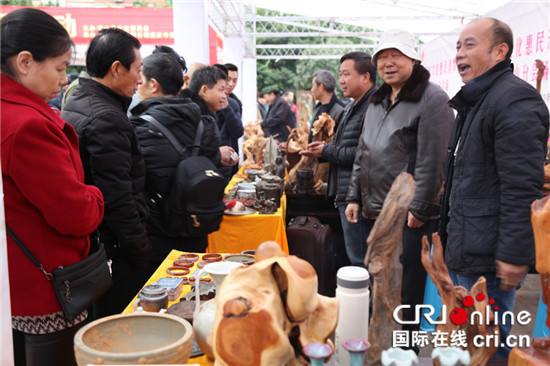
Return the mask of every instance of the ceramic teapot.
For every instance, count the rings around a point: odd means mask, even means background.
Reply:
[[[161,286],[157,285],[149,285],[144,287],[143,287],[133,305],[135,312],[139,306],[145,311],[152,312],[158,312],[162,309],[167,309],[168,305],[168,293],[167,289]]]
[[[284,191],[285,183],[288,181],[270,173],[266,173],[259,176],[260,177],[260,181],[256,183],[256,191],[257,197],[263,197],[268,200],[273,198],[277,205],[277,208],[280,207],[280,200],[282,195]]]

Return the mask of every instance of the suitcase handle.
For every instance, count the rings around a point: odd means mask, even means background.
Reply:
[[[306,225],[309,219],[309,217],[305,216],[300,216],[302,217],[298,217],[297,226],[302,227]]]
[[[292,218],[293,223],[296,218],[296,225],[297,227],[301,227],[305,226],[308,222],[309,221],[309,217],[307,216],[300,216],[293,219]],[[319,226],[315,221],[312,225],[313,228],[318,228]]]

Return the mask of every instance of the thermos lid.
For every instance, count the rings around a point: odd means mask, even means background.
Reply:
[[[369,280],[370,276],[368,272],[365,268],[356,266],[346,266],[339,269],[337,273],[337,285],[346,288],[352,289],[356,289],[365,288],[369,286]]]

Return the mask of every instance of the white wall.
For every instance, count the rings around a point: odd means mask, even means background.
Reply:
[[[13,355],[12,338],[11,315],[9,284],[8,270],[6,234],[5,226],[4,203],[4,198],[2,184],[2,179],[0,179],[0,365],[5,366],[11,366],[14,364]]]
[[[188,65],[198,62],[209,64],[209,47],[208,30],[207,7],[206,1],[200,0],[173,0],[173,6],[174,28],[174,47],[185,59]]]

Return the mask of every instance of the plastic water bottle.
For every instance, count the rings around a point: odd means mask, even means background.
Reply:
[[[369,302],[370,297],[369,284],[369,273],[365,268],[356,266],[347,266],[339,269],[337,273],[337,280],[336,297],[339,301],[338,322],[335,335],[335,352],[334,357],[335,365],[348,366],[350,363],[350,357],[348,352],[341,343],[348,339],[353,338],[368,340]]]

